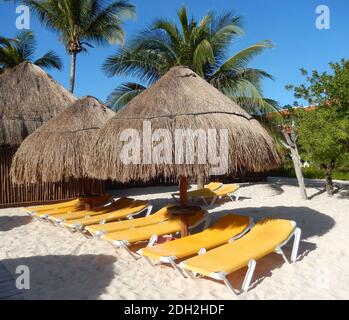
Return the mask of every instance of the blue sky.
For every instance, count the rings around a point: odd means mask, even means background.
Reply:
[[[288,92],[284,88],[286,84],[298,84],[303,81],[299,71],[301,67],[311,70],[327,70],[329,61],[336,61],[342,58],[349,58],[349,0],[343,0],[204,0],[132,0],[137,8],[137,19],[125,21],[126,42],[156,18],[161,17],[176,21],[176,11],[181,5],[185,5],[190,13],[199,18],[211,10],[221,13],[230,10],[243,16],[245,36],[239,39],[232,45],[231,54],[245,47],[265,39],[271,39],[276,46],[272,49],[267,51],[253,61],[250,66],[266,70],[274,76],[275,81],[265,80],[263,87],[265,96],[279,101],[281,105],[292,103],[294,99],[292,93]],[[91,49],[89,54],[79,54],[77,63],[76,96],[92,95],[104,101],[109,93],[119,84],[133,79],[123,77],[107,78],[101,70],[101,66],[106,57],[117,49],[117,45],[113,46]],[[57,52],[62,58],[64,62],[64,68],[62,72],[50,71],[51,75],[67,88],[69,80],[69,59],[62,44],[57,40],[57,36],[40,25],[35,17],[31,17],[31,30],[35,32],[39,43],[38,56],[51,49]],[[16,14],[14,5],[0,1],[0,35],[11,37],[17,32],[15,25]],[[330,30],[318,30],[315,25],[316,15],[315,10],[317,6],[324,4],[329,6],[331,15],[331,25]]]

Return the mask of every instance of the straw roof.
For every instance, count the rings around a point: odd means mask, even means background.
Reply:
[[[233,174],[239,172],[260,172],[277,166],[280,159],[273,141],[264,128],[238,105],[188,68],[179,66],[171,69],[152,86],[136,97],[126,106],[118,112],[114,118],[108,121],[100,131],[88,165],[89,173],[93,178],[118,180],[122,182],[133,180],[141,180],[146,181],[161,175],[165,177],[182,176],[193,177],[199,174],[209,176],[212,167],[209,163],[203,164],[194,163],[178,164],[174,161],[170,163],[141,162],[126,164],[120,157],[126,144],[122,139],[121,133],[126,129],[135,129],[142,134],[143,120],[150,121],[153,133],[155,129],[168,129],[174,137],[176,129],[202,129],[206,132],[210,129],[224,129],[228,130],[227,144],[228,148],[226,158],[228,162],[228,173]],[[207,146],[196,143],[193,147],[189,148],[186,154],[198,154],[208,150]],[[141,142],[141,159],[143,159],[143,146]],[[175,148],[171,148],[175,160]],[[222,141],[225,136],[219,136]],[[157,144],[153,142],[152,149]]]
[[[86,160],[99,130],[105,123],[115,115],[113,111],[103,105],[96,99],[92,97],[85,97],[77,101],[54,118],[50,120],[24,140],[14,157],[11,169],[11,175],[14,182],[19,183],[56,182],[68,177],[79,178],[83,178],[87,177],[86,168]]]
[[[0,75],[0,146],[16,146],[20,145],[22,141],[44,123],[56,115],[61,111],[74,102],[76,98],[55,81],[39,67],[28,62],[24,62],[14,68],[7,70]]]

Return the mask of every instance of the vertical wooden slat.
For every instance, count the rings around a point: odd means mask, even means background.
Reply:
[[[28,203],[36,203],[69,199],[78,197],[85,193],[85,179],[71,179],[54,183],[32,184],[16,185],[11,182],[10,175],[10,170],[12,159],[16,151],[16,148],[0,147],[0,206],[7,206]],[[89,192],[96,194],[105,189],[100,181],[92,180]]]

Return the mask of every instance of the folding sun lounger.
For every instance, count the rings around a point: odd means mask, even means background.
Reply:
[[[202,194],[205,194],[205,192],[208,192],[216,190],[220,188],[223,184],[219,182],[210,182],[209,184],[205,185],[203,189],[193,190],[194,191],[189,191],[188,194],[189,199],[193,198]],[[178,201],[180,193],[174,193],[170,195],[174,198],[174,200]]]
[[[72,212],[84,210],[85,206],[85,199],[81,198],[78,198],[73,200],[69,201],[62,202],[54,204],[32,207],[24,208],[27,214],[35,218],[41,222],[47,222],[47,218],[50,216],[61,214],[68,212]],[[113,198],[109,195],[103,195],[101,196],[91,198],[93,207],[97,207],[109,201]]]
[[[172,217],[168,212],[168,208],[174,205],[169,205],[164,207],[151,215],[149,211],[145,217],[130,220],[111,222],[104,224],[99,224],[87,226],[85,229],[85,232],[92,236],[99,237],[107,233],[115,232],[129,229],[133,228],[142,227],[155,224],[171,219]]]
[[[62,214],[54,215],[49,216],[49,220],[56,225],[62,226],[62,223],[69,220],[79,219],[89,217],[106,213],[120,209],[129,207],[135,200],[131,198],[122,197],[117,200],[114,200],[102,206],[96,208],[92,210],[82,210],[74,212],[69,211]]]
[[[71,231],[79,231],[88,237],[89,233],[85,231],[85,227],[98,224],[101,225],[107,225],[111,222],[123,219],[133,219],[134,216],[146,211],[146,215],[149,215],[153,207],[146,201],[136,200],[128,206],[124,208],[117,209],[110,212],[97,215],[89,216],[85,217],[81,219],[70,220],[64,221],[60,223]]]
[[[194,255],[206,253],[206,251],[242,237],[245,233],[249,231],[252,226],[252,218],[234,215],[226,215],[218,220],[214,225],[203,231],[183,238],[160,244],[151,247],[147,247],[138,251],[139,254],[146,258],[146,260],[152,264],[151,260],[155,260],[161,262],[169,263],[179,272],[184,276],[181,270],[175,262],[178,259],[187,258]]]
[[[186,273],[191,276],[191,272],[223,281],[230,291],[236,294],[238,293],[227,279],[227,275],[237,270],[247,266],[248,268],[242,287],[242,291],[246,292],[250,285],[255,268],[257,260],[273,252],[281,254],[285,261],[289,263],[281,248],[294,236],[294,242],[291,257],[292,262],[296,261],[300,241],[301,231],[293,221],[277,219],[263,219],[256,224],[248,234],[233,242],[211,250],[202,255],[191,258],[180,263],[179,266],[184,270],[191,271]]]
[[[181,222],[179,218],[173,218],[168,220],[155,224],[142,227],[136,228],[115,232],[105,234],[101,236],[101,238],[107,240],[113,247],[118,248],[123,248],[135,259],[137,259],[136,255],[127,247],[138,242],[148,241],[148,246],[152,246],[158,239],[159,236],[172,235],[180,232],[181,228]],[[204,222],[207,224],[207,216],[204,211],[200,210],[193,216],[189,217],[189,221],[190,230],[198,226]]]
[[[55,203],[56,204],[43,205],[28,207],[24,208],[26,212],[30,213],[33,212],[38,212],[54,210],[56,209],[68,207],[75,206],[82,203],[81,202],[80,199],[77,198],[77,199],[66,201]]]
[[[232,201],[238,201],[239,197],[240,190],[240,186],[237,184],[226,184],[221,187],[217,190],[213,191],[205,191],[201,194],[195,195],[191,197],[196,203],[198,200],[202,200],[205,204],[210,206],[214,205],[217,200],[218,199],[227,197]],[[209,203],[206,201],[210,199],[212,200]],[[237,193],[236,195],[234,194]],[[232,198],[234,197],[235,199]]]

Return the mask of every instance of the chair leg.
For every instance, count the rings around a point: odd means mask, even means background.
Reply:
[[[121,242],[122,249],[123,247],[126,251],[127,252],[128,252],[135,261],[138,261],[139,259],[139,257],[134,254],[124,242]]]
[[[241,190],[240,187],[237,191],[237,192],[235,196],[235,200],[238,201],[240,197]]]
[[[148,241],[147,247],[151,247],[157,242],[158,238],[159,237],[155,234],[153,234],[150,238],[149,243]]]
[[[205,197],[200,197],[202,201],[203,201],[206,206],[208,206],[208,204]]]
[[[242,289],[242,291],[247,292],[250,286],[251,281],[253,276],[256,265],[256,261],[253,259],[252,259],[249,261],[248,268],[245,278],[243,282]]]
[[[226,275],[221,275],[221,278],[228,289],[229,291],[235,295],[237,295],[239,293],[232,285],[227,278]]]
[[[181,268],[182,272],[186,275],[186,279],[190,279],[191,281],[195,282],[195,278],[193,274],[189,271],[185,269]]]
[[[186,279],[187,277],[179,266],[177,265],[172,257],[167,257],[169,263],[171,264],[175,271],[177,271],[182,277]]]
[[[217,199],[217,196],[214,196],[210,204],[210,206],[213,206]]]
[[[151,260],[147,257],[143,256],[143,257],[147,262],[150,266],[154,267],[156,265],[154,264],[153,264]]]
[[[283,251],[281,247],[276,247],[275,251],[276,253],[281,255],[286,263],[290,264],[290,263]]]
[[[296,262],[298,253],[299,246],[300,242],[301,234],[301,229],[296,227],[294,237],[294,241],[291,256],[291,260],[292,262]]]

